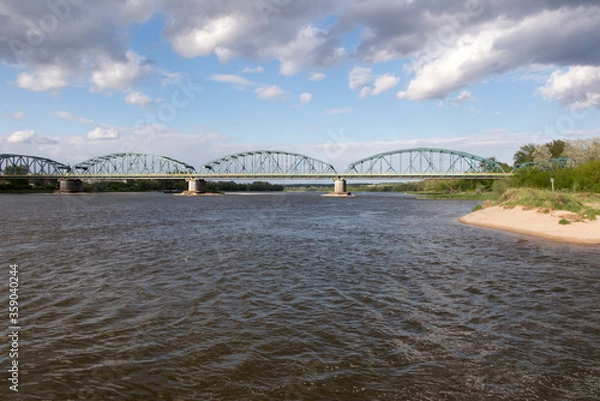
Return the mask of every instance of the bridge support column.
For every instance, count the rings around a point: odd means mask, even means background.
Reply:
[[[192,193],[205,193],[207,190],[207,184],[205,180],[201,179],[189,179],[188,182],[188,188],[187,192]]]
[[[322,196],[341,197],[353,197],[354,195],[347,191],[347,184],[346,180],[340,177],[334,179],[334,192],[328,193],[329,194],[325,194]]]
[[[59,181],[59,192],[62,193],[72,193],[83,192],[84,190],[83,181],[79,179],[64,179]]]

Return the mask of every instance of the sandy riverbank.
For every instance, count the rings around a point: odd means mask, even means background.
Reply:
[[[564,242],[581,244],[600,245],[600,220],[575,222],[567,225],[558,224],[562,218],[573,219],[573,213],[562,211],[553,211],[549,213],[543,213],[533,210],[525,210],[521,207],[509,208],[504,208],[500,206],[494,206],[481,209],[458,219],[463,223],[488,228],[498,229]]]

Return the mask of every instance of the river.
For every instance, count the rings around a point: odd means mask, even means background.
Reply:
[[[463,225],[457,221],[477,203],[472,201],[419,200],[402,194],[359,194],[353,198],[327,198],[315,193],[230,194],[219,197],[188,197],[157,193],[60,195],[48,194],[0,195],[0,258],[7,283],[10,264],[18,264],[19,287],[18,394],[9,389],[9,338],[2,339],[0,361],[3,373],[0,392],[18,400],[526,400],[600,400],[600,248],[557,243],[525,236]],[[6,284],[0,298],[5,312],[10,298]],[[11,326],[6,311],[1,321],[4,332]]]

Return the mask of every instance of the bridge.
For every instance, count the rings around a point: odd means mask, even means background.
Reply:
[[[82,185],[82,180],[151,179],[188,179],[190,191],[202,190],[201,182],[205,180],[330,179],[343,181],[343,185],[336,189],[345,189],[345,179],[380,179],[391,180],[414,179],[496,179],[509,176],[495,160],[460,151],[430,148],[413,148],[380,153],[352,163],[341,173],[331,164],[302,154],[271,150],[262,150],[228,155],[202,165],[197,169],[190,164],[165,156],[136,153],[118,153],[95,157],[72,166],[43,157],[8,154],[0,154],[0,178],[23,179],[61,180],[61,189],[68,191],[77,191]]]

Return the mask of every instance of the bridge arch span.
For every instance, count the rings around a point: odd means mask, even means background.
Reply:
[[[66,164],[42,157],[13,154],[0,154],[0,176],[8,175],[31,176],[62,176],[70,170],[70,167]]]
[[[325,178],[335,177],[339,174],[331,164],[300,154],[288,152],[272,150],[260,150],[229,155],[212,161],[202,166],[200,173],[206,175],[225,178],[229,177],[268,178],[288,178],[292,176],[295,178],[322,176]]]
[[[181,174],[189,175],[195,173],[195,168],[188,164],[169,157],[148,154],[136,153],[116,153],[113,154],[98,156],[77,164],[71,168],[70,174],[78,176],[84,175],[97,176],[116,176],[139,175],[177,175]]]
[[[362,159],[350,164],[346,170],[346,174],[361,174],[378,176],[411,177],[445,177],[490,174],[505,174],[501,166],[492,159],[483,157],[460,151],[435,148],[411,148],[385,152]]]

